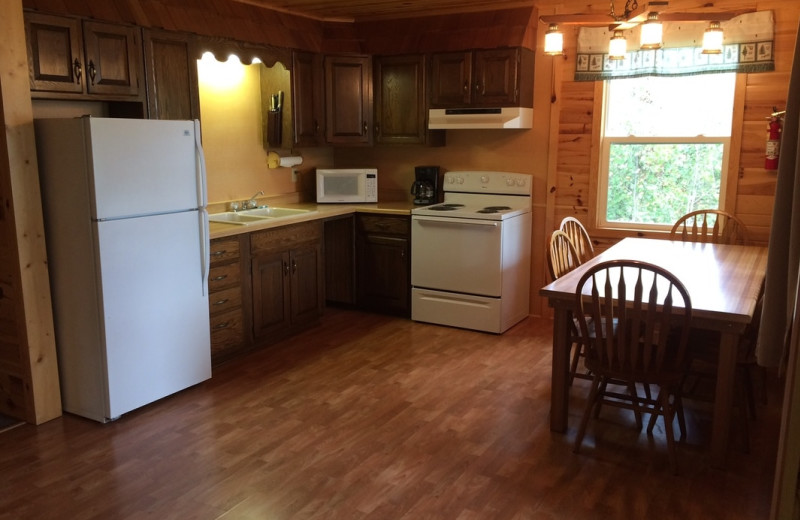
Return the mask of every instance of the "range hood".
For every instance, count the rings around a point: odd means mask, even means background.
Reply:
[[[428,129],[527,129],[532,128],[532,108],[516,107],[504,107],[500,108],[468,108],[446,109],[429,109]]]

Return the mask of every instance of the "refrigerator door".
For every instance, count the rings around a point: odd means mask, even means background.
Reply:
[[[199,210],[179,213],[109,221],[95,223],[101,284],[100,304],[104,326],[103,341],[107,367],[106,380],[108,400],[105,418],[113,419],[124,413],[198,383],[211,377],[210,340],[208,302],[200,241]]]
[[[100,118],[80,118],[90,138],[86,142],[89,167],[93,218],[101,220],[195,209],[205,206],[205,186],[202,165],[202,153],[197,147],[195,121],[176,121]]]

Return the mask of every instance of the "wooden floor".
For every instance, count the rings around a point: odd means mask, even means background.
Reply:
[[[551,434],[548,424],[551,320],[530,318],[501,336],[423,324],[389,317],[328,308],[321,326],[288,341],[221,366],[209,381],[103,425],[69,415],[39,426],[23,425],[0,434],[0,518],[27,519],[393,519],[657,519],[760,519],[768,517],[780,410],[777,388],[751,428],[751,452],[745,455],[735,442],[728,471],[711,470],[706,445],[709,429],[707,406],[689,410],[689,440],[679,447],[680,476],[670,474],[662,429],[651,439],[636,430],[627,411],[607,411],[591,423],[582,454],[573,454],[571,444],[588,384],[578,380],[572,390],[569,434]]]

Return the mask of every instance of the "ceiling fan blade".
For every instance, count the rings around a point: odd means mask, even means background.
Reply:
[[[541,21],[547,24],[572,25],[596,25],[600,26],[607,25],[614,22],[614,20],[609,14],[559,14],[555,15],[547,15],[539,17]]]
[[[755,12],[755,8],[716,12],[674,12],[658,13],[659,20],[666,22],[693,21],[727,21],[743,14]]]

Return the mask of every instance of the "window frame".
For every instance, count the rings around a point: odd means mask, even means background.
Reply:
[[[641,233],[668,234],[673,224],[668,225],[626,222],[607,222],[606,217],[608,194],[608,167],[610,144],[616,142],[660,143],[667,142],[683,143],[702,142],[722,143],[724,148],[720,184],[719,204],[717,209],[734,213],[739,175],[735,174],[740,168],[741,142],[744,111],[744,94],[746,86],[746,75],[736,73],[735,78],[730,136],[721,137],[717,136],[711,137],[702,136],[688,137],[605,137],[605,128],[607,105],[607,82],[612,80],[596,81],[594,90],[593,137],[594,146],[591,161],[590,195],[595,204],[589,209],[589,216],[595,230],[607,230],[613,232],[620,232],[622,236],[629,236],[631,231]]]

